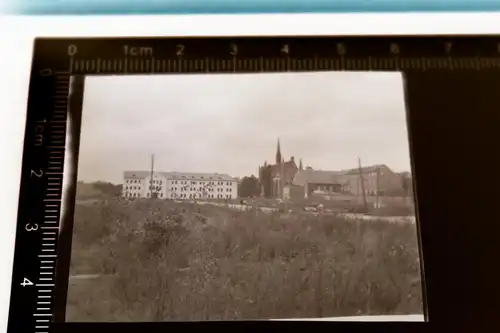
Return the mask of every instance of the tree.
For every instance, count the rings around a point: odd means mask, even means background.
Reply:
[[[103,194],[107,196],[113,196],[120,195],[122,190],[122,186],[120,185],[115,185],[111,183],[103,182],[98,181],[91,184],[93,188],[99,191]]]
[[[265,164],[261,171],[261,175],[260,184],[258,185],[262,185],[264,192],[264,197],[268,198],[272,197],[272,166],[270,165]]]
[[[253,175],[249,177],[243,177],[239,185],[238,191],[239,197],[249,197],[258,196],[260,191],[259,190],[259,180]]]

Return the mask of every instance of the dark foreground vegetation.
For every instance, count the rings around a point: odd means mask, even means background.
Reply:
[[[314,216],[299,212],[266,214],[255,210],[245,211],[234,211],[227,208],[159,200],[137,200],[131,203],[118,198],[77,204],[75,215],[71,275],[100,274],[92,280],[75,280],[69,285],[67,321],[141,321],[250,319],[422,313],[421,288],[416,231],[415,224],[403,224],[347,221],[334,216]]]

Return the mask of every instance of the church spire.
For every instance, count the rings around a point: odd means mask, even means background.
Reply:
[[[280,141],[278,137],[277,144],[276,161],[276,163],[277,165],[281,163],[282,162],[282,158],[280,146]]]
[[[303,166],[302,159],[300,159],[299,166],[299,170],[303,170]]]

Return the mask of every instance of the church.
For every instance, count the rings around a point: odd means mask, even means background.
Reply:
[[[263,166],[259,166],[259,181],[261,189],[260,197],[273,198],[282,198],[285,186],[291,185],[294,178],[298,171],[302,169],[302,160],[297,167],[294,156],[291,156],[287,162],[281,154],[280,142],[278,137],[275,164],[268,164],[265,161]]]

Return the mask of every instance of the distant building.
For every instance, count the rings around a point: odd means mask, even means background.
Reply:
[[[122,194],[125,197],[133,197],[137,198],[150,196],[151,192],[148,185],[150,184],[151,180],[151,172],[145,171],[125,171],[123,175],[123,179]],[[160,197],[166,198],[165,193],[166,178],[161,173],[155,172],[153,175],[153,181],[151,185],[155,185],[159,188],[154,188],[154,192]]]
[[[363,188],[366,195],[395,196],[399,196],[403,194],[403,184],[402,177],[400,174],[393,171],[385,164],[377,165],[362,167],[361,170],[362,177],[360,177],[360,172],[359,168],[349,169],[351,170],[342,171],[343,175],[339,178],[347,183],[347,187],[343,187],[349,192],[355,194],[362,194]],[[360,179],[362,178],[363,182],[362,185]]]
[[[323,191],[328,193],[333,192],[340,193],[346,191],[343,187],[343,181],[339,177],[341,173],[337,171],[328,171],[312,170],[300,170],[295,176],[289,190],[291,198],[299,196],[306,198],[310,197],[314,192]]]
[[[375,165],[361,168],[361,174],[359,168],[339,171],[307,170],[301,170],[297,172],[291,184],[287,189],[291,197],[302,197],[307,198],[314,194],[323,195],[341,194],[348,195],[363,195],[363,190],[366,195],[403,195],[403,183],[401,175],[392,171],[387,165]]]
[[[150,171],[125,171],[123,177],[123,184],[122,195],[125,197],[148,198],[152,195],[161,199],[177,199],[181,200],[198,199],[230,199],[237,198],[238,180],[226,174],[210,173],[194,173],[172,172],[154,172],[152,176]]]
[[[302,166],[302,161],[300,161],[300,167],[297,167],[295,160],[293,156],[287,161],[282,157],[279,138],[278,140],[275,164],[268,164],[265,162],[263,166],[259,168],[259,181],[261,188],[261,196],[269,198],[281,198],[285,197],[284,188],[291,184],[296,174]]]
[[[411,197],[414,195],[413,182],[413,178],[411,173],[409,172],[402,172],[398,174],[401,176],[403,191],[405,197]]]

